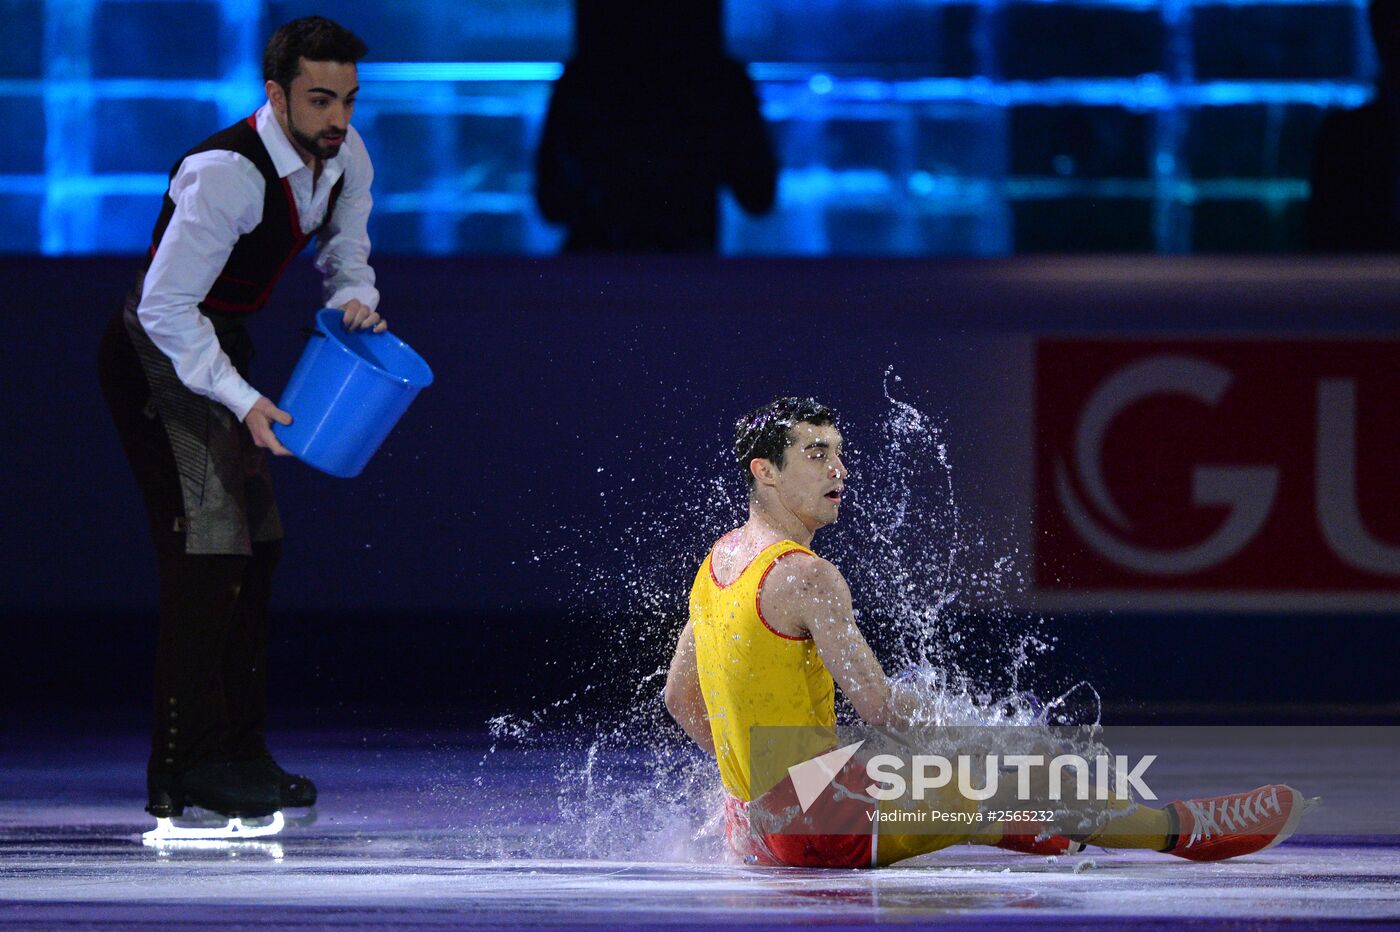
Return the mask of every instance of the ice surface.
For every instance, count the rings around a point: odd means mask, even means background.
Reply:
[[[323,794],[317,823],[268,840],[156,850],[141,846],[139,834],[153,823],[143,813],[141,737],[8,739],[0,753],[0,923],[48,925],[73,922],[134,925],[155,921],[279,926],[533,926],[537,925],[700,926],[771,924],[870,925],[887,922],[1102,925],[1298,921],[1327,924],[1342,920],[1400,920],[1400,839],[1355,839],[1339,844],[1299,838],[1261,854],[1229,863],[1197,864],[1146,853],[1119,854],[1091,848],[1093,869],[1077,871],[1087,856],[1048,859],[962,846],[879,871],[821,871],[748,867],[725,862],[715,833],[677,839],[670,858],[629,858],[622,824],[616,851],[599,858],[547,856],[561,819],[552,763],[547,757],[490,755],[461,737],[402,732],[370,736],[327,733],[275,736],[274,747],[287,764],[316,778]]]

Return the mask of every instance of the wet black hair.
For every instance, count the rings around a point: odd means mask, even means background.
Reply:
[[[263,63],[264,80],[275,82],[289,92],[291,83],[300,72],[300,62],[303,57],[310,61],[355,64],[367,54],[369,48],[358,36],[331,20],[317,15],[291,21],[278,28],[270,38],[264,50]]]
[[[735,456],[747,488],[752,489],[756,483],[748,465],[754,459],[767,459],[780,469],[784,467],[785,450],[793,441],[789,431],[793,426],[804,422],[819,426],[835,424],[838,416],[834,410],[810,397],[782,397],[762,406],[739,418],[735,425]]]

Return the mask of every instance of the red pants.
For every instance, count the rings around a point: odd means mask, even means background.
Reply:
[[[862,760],[853,758],[805,812],[801,809],[790,777],[785,779],[750,803],[729,795],[725,802],[726,837],[731,848],[744,862],[772,866],[839,868],[864,868],[874,866],[877,803],[867,797],[862,787],[867,781]]]
[[[872,868],[872,834],[756,834],[749,823],[747,802],[731,796],[725,799],[725,825],[726,837],[732,851],[747,863],[769,866],[840,868]]]

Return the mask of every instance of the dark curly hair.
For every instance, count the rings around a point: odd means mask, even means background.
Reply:
[[[356,63],[368,53],[368,47],[359,37],[333,21],[319,16],[310,16],[288,22],[275,31],[265,47],[263,59],[263,72],[265,80],[274,82],[287,90],[300,71],[301,58],[319,62]]]
[[[792,442],[790,428],[804,422],[819,426],[835,424],[838,416],[834,410],[810,397],[782,397],[762,406],[739,418],[735,425],[735,453],[738,465],[747,487],[751,490],[756,482],[749,468],[750,461],[757,458],[770,460],[780,469],[784,466],[785,450]]]

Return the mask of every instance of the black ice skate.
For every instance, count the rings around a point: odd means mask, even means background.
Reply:
[[[244,762],[208,764],[177,774],[148,773],[148,812],[157,818],[156,828],[143,834],[143,843],[150,844],[187,840],[234,840],[265,837],[278,834],[284,826],[280,787],[258,766]],[[187,807],[204,811],[186,816]]]
[[[304,808],[314,806],[317,799],[317,790],[315,784],[307,777],[287,771],[268,755],[251,762],[262,776],[279,787],[280,808]]]
[[[304,813],[286,818],[286,824],[290,826],[303,826],[313,824],[316,820],[315,804],[317,800],[317,788],[310,778],[289,772],[281,766],[268,754],[250,762],[265,779],[274,783],[278,789],[281,809],[305,809]]]

